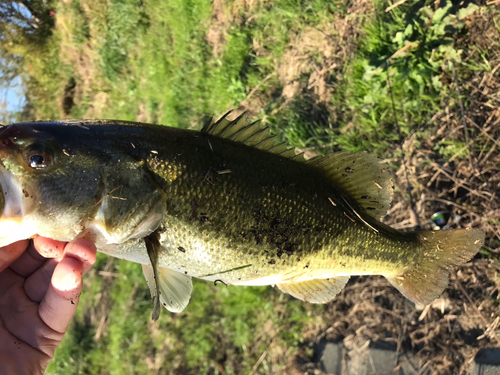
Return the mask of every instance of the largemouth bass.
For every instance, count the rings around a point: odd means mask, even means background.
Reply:
[[[37,235],[67,242],[79,236],[91,237],[101,252],[141,264],[154,301],[153,320],[159,316],[161,302],[169,311],[180,312],[187,306],[192,292],[192,277],[233,285],[273,285],[297,298],[314,303],[325,303],[333,299],[345,285],[351,275],[383,275],[405,296],[416,303],[427,304],[440,295],[448,284],[449,268],[467,262],[478,252],[484,241],[484,232],[474,229],[402,233],[378,221],[389,207],[392,196],[392,181],[378,158],[367,153],[339,153],[307,160],[281,143],[257,122],[250,124],[242,117],[230,122],[224,117],[216,122],[210,122],[200,132],[139,123],[103,120],[70,120],[13,124],[0,128],[0,175],[2,215],[0,219],[0,246]]]

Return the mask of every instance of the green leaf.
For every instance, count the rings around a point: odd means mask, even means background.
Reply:
[[[411,24],[409,24],[406,28],[404,32],[404,34],[405,36],[410,37],[413,33],[413,25]]]
[[[481,8],[475,4],[468,4],[470,5],[465,8],[461,8],[458,12],[458,19],[462,20],[464,18],[470,15],[477,10],[478,10]]]
[[[404,37],[406,33],[401,32],[397,32],[395,36],[392,40],[395,44],[396,42],[400,48],[403,44]]]
[[[445,7],[441,8],[439,8],[436,10],[432,19],[432,23],[433,25],[441,23],[448,13],[448,12],[452,5],[450,1],[447,1],[447,5]]]
[[[440,90],[442,87],[443,86],[441,81],[441,77],[437,75],[433,77],[432,78],[432,85],[436,90]]]

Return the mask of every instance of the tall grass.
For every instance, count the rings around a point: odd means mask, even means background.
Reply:
[[[182,128],[199,127],[203,116],[222,113],[246,100],[250,92],[265,103],[259,113],[270,126],[292,144],[301,148],[322,147],[326,150],[368,150],[383,155],[399,142],[399,129],[403,136],[413,132],[428,132],[427,122],[452,95],[448,88],[451,81],[450,62],[455,61],[461,69],[488,69],[479,62],[472,67],[463,64],[453,40],[464,28],[462,18],[475,7],[462,9],[448,2],[437,9],[432,2],[409,2],[385,13],[386,2],[376,1],[374,12],[359,19],[365,26],[354,44],[355,54],[343,60],[342,74],[329,82],[334,88],[329,102],[323,102],[305,88],[288,101],[282,97],[283,84],[276,73],[276,67],[305,30],[318,29],[318,25],[334,25],[340,17],[346,17],[349,3],[333,0],[276,0],[271,3],[255,1],[251,10],[231,1],[223,2],[216,15],[210,2],[202,0],[172,0],[159,2],[151,0],[75,0],[58,3],[56,28],[44,51],[26,57],[29,76],[29,100],[34,109],[30,116],[45,120],[63,117],[96,117],[153,122]],[[148,290],[139,265],[119,260],[111,262],[101,254],[86,282],[78,312],[47,373],[56,374],[249,373],[261,357],[256,373],[271,373],[283,368],[288,357],[300,347],[306,326],[320,322],[323,307],[305,304],[269,287],[228,287],[195,281],[192,301],[184,313],[176,315],[163,311],[158,323],[150,322],[151,306]],[[75,105],[66,114],[61,103],[67,84],[72,78],[76,83],[74,94]],[[209,30],[219,32],[220,44],[219,50],[209,39]],[[297,78],[301,87],[306,87],[311,70]],[[311,60],[321,60],[321,51],[309,52]],[[444,142],[440,151],[444,156],[453,151]],[[339,38],[333,26],[329,38]],[[391,94],[397,107],[393,112]]]

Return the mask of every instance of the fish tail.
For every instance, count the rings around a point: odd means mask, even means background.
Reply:
[[[449,270],[454,266],[461,265],[473,258],[480,249],[484,242],[484,232],[477,229],[459,229],[455,230],[433,231],[418,232],[417,241],[421,244],[413,264],[401,275],[387,277],[391,284],[395,287],[405,296],[413,302],[427,305],[440,295],[449,284]]]

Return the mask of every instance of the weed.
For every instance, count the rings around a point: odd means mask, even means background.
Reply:
[[[352,2],[324,0],[297,1],[293,0],[256,1],[250,10],[229,1],[221,3],[220,14],[215,14],[210,2],[199,0],[158,2],[151,0],[81,0],[58,3],[56,25],[53,34],[41,51],[34,53],[24,47],[29,102],[33,108],[32,118],[48,120],[61,117],[96,117],[155,122],[182,128],[200,127],[204,115],[224,113],[228,109],[242,105],[264,117],[264,122],[292,144],[302,149],[370,151],[386,156],[400,140],[395,119],[397,115],[402,136],[415,132],[421,137],[428,134],[430,120],[443,106],[457,100],[452,82],[450,63],[455,61],[462,76],[477,71],[493,71],[484,50],[478,49],[468,51],[481,58],[462,60],[463,53],[452,42],[464,29],[463,18],[476,7],[459,8],[448,2],[435,7],[435,2],[410,2],[385,13],[385,3],[377,1],[374,13],[351,16],[362,23],[364,31],[351,34],[353,51],[335,62],[343,66],[324,73],[323,80],[332,96],[319,99],[310,78],[324,62],[325,55],[318,46],[300,45],[305,37],[321,35],[336,46],[335,53],[347,48],[337,29],[339,17],[345,17]],[[184,314],[174,315],[164,311],[157,324],[150,324],[151,304],[148,290],[139,265],[119,260],[110,262],[101,254],[86,283],[79,310],[47,374],[86,373],[249,373],[264,352],[282,348],[276,359],[262,359],[261,373],[275,373],[302,342],[305,327],[323,312],[322,307],[304,304],[268,287],[228,287],[195,281],[192,301]],[[465,143],[455,139],[442,139],[434,148],[444,158],[457,154],[460,159],[466,155]],[[308,58],[299,71],[288,83],[280,70],[293,51]],[[65,114],[61,100],[66,84],[75,80],[74,106]],[[216,45],[208,36],[208,31],[218,18]],[[297,90],[289,98],[284,92],[288,84]],[[392,109],[390,90],[395,94],[396,114]]]
[[[443,98],[450,96],[449,85],[451,78],[451,61],[460,61],[460,51],[455,49],[452,38],[463,28],[464,24],[460,19],[476,9],[475,4],[463,9],[454,9],[450,1],[434,10],[429,4],[419,8],[415,5],[400,6],[387,13],[379,9],[377,18],[367,28],[367,34],[361,43],[351,72],[348,99],[351,110],[357,114],[356,125],[350,128],[338,142],[352,150],[374,149],[382,153],[399,139],[398,130],[394,128],[396,122],[394,115],[398,115],[399,129],[403,137],[417,130],[443,106]],[[391,88],[396,106],[396,113],[392,112]]]

